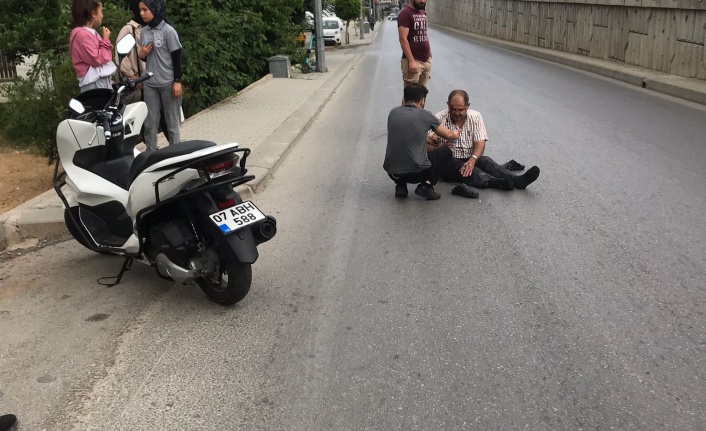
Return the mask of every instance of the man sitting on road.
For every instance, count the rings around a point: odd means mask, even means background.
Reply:
[[[435,151],[446,146],[451,147],[453,152],[452,162],[446,165],[442,173],[442,177],[474,187],[481,188],[496,188],[505,190],[524,189],[538,178],[540,169],[535,165],[522,175],[513,175],[503,166],[499,165],[489,157],[483,155],[488,137],[482,117],[479,112],[470,109],[469,97],[466,91],[460,90],[454,90],[449,95],[447,103],[448,109],[435,114],[441,125],[447,128],[458,128],[460,132],[460,139],[450,144],[447,139],[437,133],[428,133],[428,151]],[[477,195],[472,189],[459,190],[455,189],[454,193],[464,195],[469,190]]]
[[[438,182],[442,169],[450,162],[452,154],[450,148],[443,146],[432,151],[427,151],[427,134],[430,130],[447,140],[453,140],[459,138],[459,132],[440,125],[439,120],[430,112],[424,109],[426,98],[428,92],[427,88],[420,84],[410,84],[404,88],[403,106],[393,108],[388,115],[387,129],[388,133],[386,153],[383,166],[392,180],[396,183],[395,196],[404,197],[408,196],[407,183],[420,183],[415,190],[416,194],[430,200],[440,199],[440,195],[434,191],[433,185]]]

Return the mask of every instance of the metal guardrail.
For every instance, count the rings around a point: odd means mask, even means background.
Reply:
[[[0,82],[7,81],[11,81],[16,75],[16,68],[14,64],[8,61],[4,54],[0,51]]]

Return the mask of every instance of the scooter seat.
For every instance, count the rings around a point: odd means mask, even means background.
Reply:
[[[163,160],[187,154],[206,148],[217,145],[214,142],[202,140],[192,140],[190,141],[183,141],[177,144],[155,151],[146,151],[138,155],[134,160],[130,168],[128,187],[129,188],[138,175],[147,168]]]

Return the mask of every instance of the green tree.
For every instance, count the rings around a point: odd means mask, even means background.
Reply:
[[[65,115],[67,100],[78,92],[78,85],[68,53],[71,15],[71,0],[45,0],[41,2],[28,2],[21,0],[0,0],[0,49],[12,62],[19,63],[26,57],[36,55],[36,61],[27,79],[16,78],[12,86],[6,87],[3,91],[10,103],[0,104],[0,131],[16,142],[38,147],[51,160],[54,156],[56,126]],[[104,25],[114,30],[119,24],[127,21],[126,1],[106,0],[104,4]]]
[[[7,56],[10,61],[20,62],[23,57],[34,55],[67,51],[70,31],[71,13],[71,0],[45,0],[38,2],[28,2],[24,0],[1,0],[0,5],[0,50]],[[103,0],[104,14],[103,24],[112,30],[121,27],[129,16],[127,9],[127,2],[123,0]]]
[[[267,58],[277,54],[295,55],[296,50],[294,38],[301,28],[294,17],[303,14],[305,0],[168,0],[166,18],[175,27],[184,46],[183,56],[184,110],[188,116],[232,95],[267,73]],[[5,92],[11,102],[0,107],[0,130],[13,139],[38,144],[51,157],[55,146],[54,131],[65,115],[66,101],[78,92],[77,81],[73,72],[68,52],[71,0],[47,0],[32,3],[25,0],[0,0],[0,50],[15,62],[29,55],[39,55],[39,60],[28,80],[17,79],[15,85]],[[111,29],[113,39],[132,14],[127,10],[128,0],[103,0],[104,25]]]
[[[166,14],[175,27],[184,46],[184,82],[186,87],[184,105],[187,116],[199,111],[233,94],[264,75],[267,69],[267,58],[277,54],[295,54],[294,36],[302,29],[292,18],[298,13],[302,13],[304,6],[303,0],[170,0]]]
[[[358,18],[360,14],[361,2],[360,0],[335,0],[334,4],[335,8],[335,12],[338,17],[346,23],[346,42],[349,42],[347,37],[349,25],[350,21]]]

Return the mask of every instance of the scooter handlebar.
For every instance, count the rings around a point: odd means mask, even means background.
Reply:
[[[109,120],[108,116],[104,116],[103,118],[102,125],[104,129],[104,133],[106,140],[110,139],[111,135]]]
[[[153,76],[153,72],[149,72],[141,77],[135,80],[130,79],[126,79],[120,83],[116,83],[113,87],[117,94],[122,94],[126,89],[131,92],[135,89],[137,85],[149,79]]]
[[[136,85],[150,79],[153,75],[153,73],[151,72],[147,72],[147,73],[133,82],[133,85]]]

